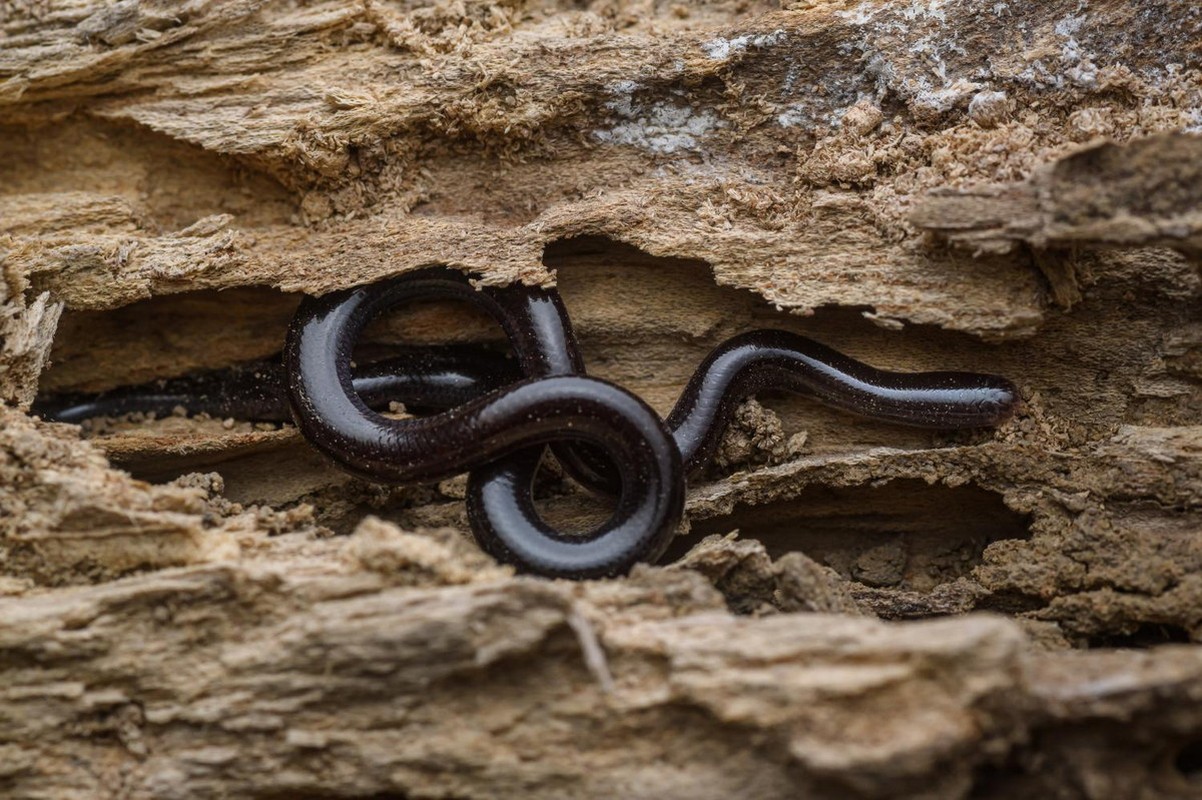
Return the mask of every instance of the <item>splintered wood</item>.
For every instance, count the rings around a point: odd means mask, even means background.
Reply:
[[[432,797],[824,798],[1187,797],[1202,791],[1202,303],[1202,6],[1170,0],[934,1],[496,2],[492,0],[150,3],[133,0],[0,1],[0,795],[17,798],[297,798]],[[183,416],[94,420],[82,428],[36,420],[28,411],[38,392],[90,392],[273,356],[301,293],[318,294],[436,264],[469,271],[483,282],[558,285],[580,335],[591,374],[619,381],[666,414],[702,357],[729,335],[764,326],[797,331],[888,370],[957,369],[1005,374],[1023,389],[1021,413],[998,431],[938,435],[855,419],[796,397],[765,396],[744,405],[713,469],[690,485],[686,524],[665,563],[618,580],[573,584],[520,577],[481,554],[467,535],[462,479],[396,490],[351,479],[314,453],[292,427]],[[372,326],[367,344],[501,341],[488,320],[457,305],[429,305]],[[599,500],[550,475],[542,513],[567,529],[606,513]]]

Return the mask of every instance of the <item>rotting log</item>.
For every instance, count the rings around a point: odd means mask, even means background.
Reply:
[[[705,3],[193,2],[8,1],[0,5],[0,794],[20,798],[705,797],[1191,797],[1202,789],[1202,347],[1198,269],[1202,238],[1202,7],[1170,0]],[[291,428],[211,419],[103,420],[82,429],[35,420],[27,412],[37,392],[92,391],[273,355],[301,293],[319,293],[441,263],[490,282],[556,283],[580,332],[591,372],[623,383],[666,412],[703,354],[729,335],[764,325],[799,331],[885,368],[991,370],[1023,388],[1023,411],[999,431],[946,435],[863,422],[792,397],[747,402],[715,468],[690,488],[687,525],[665,566],[640,568],[627,579],[576,585],[518,577],[484,557],[466,540],[461,481],[393,490],[350,479],[315,455]],[[376,325],[371,342],[498,341],[486,319],[440,304]],[[544,513],[567,524],[598,513],[591,497],[553,481]]]

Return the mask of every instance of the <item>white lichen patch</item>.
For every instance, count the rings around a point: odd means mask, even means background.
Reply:
[[[798,126],[811,127],[814,123],[814,119],[808,107],[803,104],[797,103],[783,107],[777,116],[777,123],[782,127],[788,128]]]
[[[750,48],[764,48],[780,44],[785,41],[786,35],[784,30],[779,29],[767,34],[746,34],[730,39],[719,37],[709,40],[701,45],[702,49],[709,58],[715,60],[725,60]]]
[[[872,19],[877,10],[877,6],[871,2],[861,2],[856,8],[844,11],[843,9],[834,13],[839,17],[854,25],[864,25]]]
[[[1056,34],[1066,39],[1062,47],[1061,62],[1064,67],[1064,76],[1068,81],[1086,87],[1090,87],[1096,84],[1098,68],[1094,62],[1093,54],[1084,52],[1075,36],[1086,22],[1086,15],[1068,15],[1057,22],[1054,29]]]
[[[917,114],[924,115],[936,115],[944,113],[954,108],[962,106],[982,88],[980,84],[962,79],[958,79],[938,88],[921,88],[913,95],[912,106]]]
[[[932,120],[952,109],[966,107],[971,97],[986,86],[976,80],[952,74],[947,61],[969,56],[965,46],[959,41],[956,31],[947,25],[947,0],[913,0],[908,6],[900,6],[892,13],[886,13],[883,7],[863,3],[852,11],[836,12],[846,20],[862,28],[863,38],[846,46],[848,50],[859,50],[865,57],[867,74],[876,78],[878,98],[893,92],[907,100],[918,116]],[[917,58],[903,66],[882,57],[877,41],[882,35],[890,38],[901,36],[910,40],[905,52]]]
[[[902,17],[908,20],[934,20],[942,23],[946,22],[945,0],[929,0],[925,3],[921,0],[912,0],[911,5],[901,11]]]
[[[903,32],[909,27],[909,23],[926,22],[947,23],[946,0],[911,0],[910,6],[903,6],[899,3],[896,8],[896,19],[889,23],[889,27],[895,32]],[[865,25],[873,20],[879,14],[889,17],[890,6],[873,2],[862,2],[853,9],[835,12],[837,16],[854,25]]]
[[[690,107],[658,103],[651,107],[646,115],[620,123],[608,129],[594,130],[594,138],[601,142],[636,146],[652,152],[666,154],[684,150],[694,150],[699,148],[701,140],[726,124],[711,111],[694,109]]]
[[[704,138],[726,125],[712,110],[662,100],[647,106],[635,100],[634,94],[638,87],[634,81],[621,81],[610,86],[614,99],[605,104],[613,112],[618,121],[610,127],[593,131],[592,138],[602,143],[634,146],[659,155],[699,149]]]
[[[994,128],[1001,124],[1010,114],[1010,105],[1007,93],[1003,91],[980,91],[973,96],[968,106],[968,116],[982,128]]]
[[[1086,14],[1075,15],[1070,14],[1057,22],[1054,28],[1055,33],[1060,36],[1067,38],[1071,38],[1082,28],[1086,21]]]

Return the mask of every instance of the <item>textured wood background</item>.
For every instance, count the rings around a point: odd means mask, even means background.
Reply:
[[[271,2],[7,1],[0,6],[0,795],[22,798],[714,797],[1143,798],[1202,795],[1202,649],[1202,383],[1202,6],[1173,0],[656,2],[499,0]],[[767,396],[745,405],[716,466],[690,489],[688,522],[667,565],[583,586],[515,577],[480,554],[465,536],[461,480],[398,491],[352,481],[315,455],[290,428],[211,419],[107,420],[80,428],[41,422],[26,413],[37,392],[92,391],[275,354],[298,298],[434,264],[469,270],[488,282],[557,283],[581,335],[591,372],[624,383],[666,413],[703,354],[730,334],[766,325],[800,331],[884,368],[999,371],[1023,387],[1023,411],[998,431],[943,436],[861,421],[796,398]],[[460,306],[430,306],[375,327],[375,341],[497,340],[498,332]],[[552,485],[545,513],[566,523],[598,513],[594,502],[568,485]]]

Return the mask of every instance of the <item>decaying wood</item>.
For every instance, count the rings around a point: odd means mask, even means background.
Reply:
[[[1017,242],[1043,249],[1113,245],[1118,246],[1163,245],[1197,256],[1202,247],[1202,137],[1169,135],[1145,138],[1122,146],[1107,141],[1056,161],[1022,185],[948,190],[924,201],[910,217],[917,226],[941,232],[955,243],[974,247],[979,252],[1009,252]]]
[[[25,798],[700,797],[1193,797],[1202,787],[1202,413],[1199,261],[1202,245],[1202,8],[1170,0],[759,2],[270,2],[8,1],[0,4],[0,795]],[[998,431],[935,435],[860,421],[791,397],[745,403],[714,467],[690,486],[687,523],[666,565],[583,586],[518,577],[484,557],[466,538],[462,480],[396,490],[352,480],[318,457],[291,428],[200,418],[97,420],[82,429],[35,420],[27,411],[37,392],[95,391],[273,355],[299,298],[434,264],[467,270],[484,282],[557,284],[581,336],[590,371],[628,386],[665,413],[703,355],[728,335],[764,325],[800,331],[885,368],[998,371],[1023,388],[1022,412]],[[488,322],[456,306],[430,306],[374,326],[369,343],[499,340]],[[550,480],[544,513],[563,524],[582,524],[604,509],[563,481]]]

